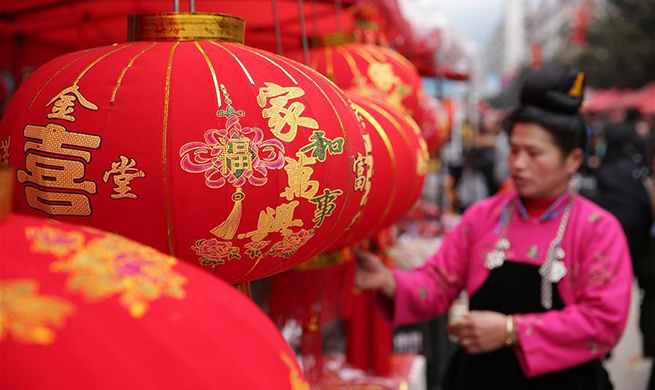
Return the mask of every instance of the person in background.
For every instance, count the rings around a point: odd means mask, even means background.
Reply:
[[[460,223],[445,239],[439,250],[420,268],[413,271],[388,270],[376,256],[367,252],[358,252],[357,287],[379,291],[381,312],[395,325],[423,321],[445,312],[463,289],[470,295],[470,311],[447,326],[460,347],[450,363],[444,383],[445,390],[480,389],[611,389],[612,385],[601,361],[620,339],[627,319],[631,294],[632,270],[627,242],[619,223],[610,213],[580,196],[570,182],[583,160],[587,134],[584,123],[578,111],[583,98],[584,73],[568,65],[547,65],[529,74],[521,91],[521,105],[508,117],[510,142],[509,164],[516,191],[499,194],[475,204],[467,209]]]

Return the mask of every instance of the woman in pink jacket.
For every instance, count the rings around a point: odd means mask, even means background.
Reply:
[[[360,288],[380,291],[382,311],[394,325],[423,321],[445,312],[463,289],[470,295],[470,312],[449,325],[449,330],[460,346],[448,368],[444,385],[447,390],[474,389],[612,389],[611,383],[601,361],[618,342],[625,326],[630,302],[632,278],[630,257],[625,237],[618,222],[612,215],[577,194],[570,180],[582,163],[587,136],[585,125],[578,112],[583,98],[584,73],[565,65],[547,65],[529,74],[521,91],[521,104],[508,118],[511,150],[509,164],[516,190],[486,199],[468,208],[460,224],[445,240],[438,252],[421,268],[410,272],[387,270],[373,254],[360,252],[356,282]]]

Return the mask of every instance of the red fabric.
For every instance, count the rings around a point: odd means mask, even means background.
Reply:
[[[48,389],[64,387],[68,389],[207,389],[224,388],[247,389],[298,389],[304,381],[293,353],[272,323],[254,303],[225,283],[200,270],[134,242],[108,233],[26,216],[12,215],[1,222],[0,255],[1,347],[0,385],[2,389]]]
[[[347,245],[353,244],[370,237],[381,229],[391,226],[406,215],[419,198],[427,168],[428,158],[427,146],[416,125],[409,117],[383,102],[372,98],[349,94],[370,135],[373,149],[374,172],[385,172],[374,177],[368,201],[364,207],[361,218],[344,241],[338,243]]]
[[[280,272],[314,256],[332,243],[351,223],[359,209],[363,191],[355,191],[353,165],[358,154],[365,154],[362,127],[341,91],[315,72],[285,58],[237,44],[223,43],[218,46],[204,40],[197,45],[193,42],[140,42],[92,49],[57,58],[35,72],[16,93],[0,125],[0,135],[4,141],[11,136],[10,162],[26,182],[15,185],[17,209],[21,212],[47,215],[27,204],[26,192],[38,188],[51,194],[75,193],[89,201],[91,216],[55,216],[55,204],[42,207],[57,220],[80,223],[115,232],[168,252],[194,264],[201,263],[229,282],[240,283]],[[303,154],[304,160],[311,159],[317,149],[299,149],[310,146],[315,131],[322,131],[327,139],[343,141],[342,151],[328,152],[309,166],[311,182],[304,192],[283,196],[289,186],[288,172]],[[298,122],[296,137],[288,141],[274,134],[274,126],[265,115],[275,116],[273,101],[283,99],[271,86],[271,94],[257,97],[268,88],[266,82],[305,93],[281,102],[284,108],[312,123]],[[66,127],[66,132],[84,134],[86,146],[46,153],[35,149],[23,150],[35,135],[54,142],[49,124]],[[56,103],[47,104],[61,92],[72,85],[79,76],[79,91],[97,110],[84,108],[79,99],[74,101],[74,122],[48,116]],[[247,139],[248,156],[259,163],[258,167],[236,178],[227,167],[238,162],[233,156],[228,164],[220,160],[230,151],[222,146],[231,142],[228,137]],[[116,198],[118,174],[105,177],[122,156],[137,162],[134,171],[142,173],[128,184],[136,198]],[[73,164],[82,171],[74,174],[70,166],[62,171],[57,182],[47,178],[29,179],[32,168],[26,168],[30,161],[46,162],[46,154],[60,164]],[[240,187],[245,196],[233,238],[215,231],[230,215],[237,216],[234,199]],[[332,207],[324,207],[325,219],[316,216],[320,200],[309,199],[338,191]],[[285,212],[276,208],[298,202],[291,221],[276,223],[270,221]],[[27,139],[23,132],[28,124],[41,127]],[[291,123],[282,122],[281,134],[291,134]],[[63,175],[72,175],[76,182],[63,185]],[[170,82],[166,101],[168,63],[171,58]],[[220,107],[215,86],[224,85],[225,91],[219,89]],[[228,96],[235,112],[228,114]],[[45,201],[33,196],[31,205]],[[214,80],[207,61],[211,62],[216,76]],[[252,235],[259,229],[264,231],[263,236]]]
[[[524,200],[524,204],[526,211],[530,217],[539,217],[544,214],[547,209],[559,198],[559,196],[549,197],[550,198],[538,199]]]
[[[173,12],[173,2],[169,0],[87,0],[81,1],[59,0],[29,0],[25,1],[5,1],[0,4],[0,13],[7,16],[0,21],[0,65],[12,65],[19,70],[26,66],[39,66],[60,55],[77,50],[106,45],[116,42],[125,42],[127,37],[126,20],[128,15],[142,13]],[[272,5],[270,0],[196,0],[196,11],[228,14],[238,16],[246,20],[246,44],[276,53],[277,47],[275,38]],[[297,0],[276,0],[282,36],[282,45],[285,52],[299,50],[301,46],[299,9]],[[303,9],[309,34],[327,33],[337,30],[337,16],[334,2],[322,0],[315,2],[305,2]],[[341,27],[350,30],[353,24],[347,8],[355,1],[342,0]],[[189,11],[187,1],[181,1],[181,11]]]
[[[355,263],[350,252],[343,254],[320,255],[303,264],[303,271],[297,268],[277,275],[273,277],[270,301],[270,316],[274,322],[281,326],[290,319],[298,319],[304,328],[313,325],[320,326],[346,317],[351,311],[351,301],[350,292],[354,286]],[[322,264],[321,259],[329,256],[338,257],[341,263],[334,265]]]
[[[389,376],[391,368],[391,358],[393,350],[393,328],[382,318],[377,309],[376,292],[355,290],[353,300],[353,311],[346,323],[346,346],[348,363],[366,372],[370,372],[377,376]],[[391,265],[392,259],[387,256],[382,256],[386,265]]]

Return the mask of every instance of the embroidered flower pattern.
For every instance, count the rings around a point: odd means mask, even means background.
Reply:
[[[50,265],[52,272],[64,272],[68,274],[66,285],[70,291],[80,293],[93,302],[105,300],[118,294],[120,304],[128,309],[131,315],[136,318],[142,317],[148,309],[150,303],[165,295],[177,299],[184,299],[184,291],[181,286],[186,283],[186,278],[176,272],[172,268],[178,260],[150,248],[112,234],[91,238],[86,243],[82,232],[70,232],[45,226],[26,228],[26,235],[33,243],[32,247],[35,252],[50,253],[59,258]]]
[[[84,237],[83,233],[77,231],[65,232],[45,225],[41,227],[30,227],[26,228],[26,238],[32,242],[31,250],[38,253],[50,253],[59,256],[64,256],[73,251],[76,251],[82,248],[84,244]]]
[[[196,254],[200,256],[200,264],[204,266],[208,266],[215,268],[217,265],[225,263],[226,260],[238,259],[242,258],[239,252],[239,247],[233,247],[231,242],[219,241],[215,238],[209,239],[199,239],[191,248]]]
[[[269,252],[273,256],[288,258],[295,254],[298,250],[301,247],[313,237],[314,233],[314,229],[307,230],[302,228],[300,231],[291,233],[282,237],[282,241],[275,243]]]
[[[22,343],[47,345],[52,343],[55,338],[55,329],[63,327],[67,317],[74,313],[75,307],[68,301],[56,296],[40,294],[38,282],[30,279],[0,280],[0,342],[10,335],[15,340]]]

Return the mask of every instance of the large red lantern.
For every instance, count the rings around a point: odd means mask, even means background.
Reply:
[[[309,389],[292,352],[274,325],[258,307],[244,295],[215,277],[153,249],[113,234],[43,219],[14,214],[0,221],[2,233],[0,245],[0,345],[3,360],[0,372],[0,388],[5,389],[180,389]]]
[[[429,161],[427,146],[416,123],[408,116],[385,102],[372,98],[351,93],[348,94],[358,115],[363,119],[371,140],[376,174],[371,186],[368,202],[361,212],[361,218],[350,233],[345,234],[343,242],[351,244],[369,237],[381,229],[391,226],[409,212],[420,196]]]
[[[312,43],[315,47],[310,50],[311,67],[329,78],[342,89],[358,93],[362,95],[376,97],[409,114],[418,124],[422,123],[423,88],[420,76],[414,65],[398,53],[388,48],[374,45],[355,43],[337,44],[349,39],[347,35],[326,35],[314,38]]]
[[[161,14],[130,17],[130,43],[81,51],[57,58],[36,71],[15,95],[1,125],[2,140],[10,144],[8,152],[17,173],[16,203],[19,211],[40,214],[116,232],[186,260],[209,267],[226,280],[237,284],[290,268],[320,252],[350,225],[359,209],[364,190],[355,184],[370,180],[369,172],[359,176],[351,169],[358,155],[366,153],[361,125],[341,91],[321,75],[287,59],[236,43],[243,40],[243,20],[229,16],[210,14]]]

